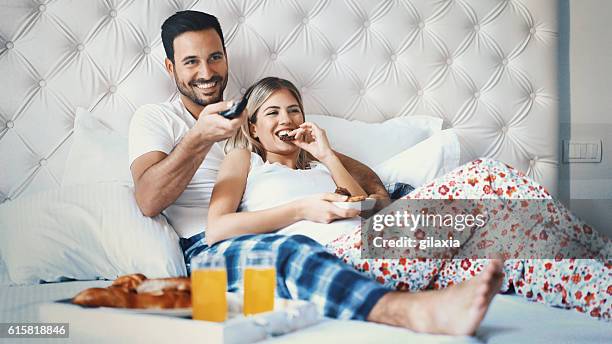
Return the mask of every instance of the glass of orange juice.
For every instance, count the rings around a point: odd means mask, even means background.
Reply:
[[[275,258],[273,252],[261,251],[257,251],[247,254],[244,273],[244,304],[243,311],[244,315],[251,315],[274,310],[274,301],[276,281]]]
[[[226,265],[224,256],[204,253],[191,258],[191,283],[192,305],[192,318],[196,320],[201,320],[217,322],[224,322],[227,318],[227,301],[226,297],[227,283],[227,278]]]

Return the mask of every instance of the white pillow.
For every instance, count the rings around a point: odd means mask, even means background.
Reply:
[[[0,205],[0,249],[7,265],[11,280],[16,283],[37,283],[41,281],[59,281],[62,277],[83,280],[99,279],[113,279],[120,275],[139,272],[151,277],[163,277],[185,275],[186,271],[177,235],[163,216],[149,218],[142,215],[136,203],[132,188],[116,183],[100,183],[89,185],[81,185],[46,191]]]
[[[434,179],[451,171],[460,165],[460,144],[457,135],[453,129],[446,129],[436,134],[375,167],[374,170],[385,184],[400,182],[409,184],[416,188]]]
[[[120,182],[126,185],[133,185],[128,160],[128,138],[112,129],[93,116],[86,109],[78,107],[76,115],[72,145],[66,163],[62,182],[62,186],[85,184],[100,182]]]
[[[372,167],[388,159],[438,132],[442,129],[443,119],[427,116],[410,116],[394,118],[381,123],[369,123],[358,121],[350,121],[342,118],[320,115],[307,115],[305,120],[314,122],[325,130],[333,149]]]

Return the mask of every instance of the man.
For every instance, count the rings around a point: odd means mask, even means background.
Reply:
[[[186,260],[201,252],[225,255],[227,265],[229,290],[236,290],[242,286],[241,258],[250,251],[263,250],[272,251],[276,253],[277,291],[280,297],[312,300],[324,315],[337,318],[367,320],[405,327],[424,332],[456,334],[471,334],[476,330],[501,282],[497,275],[501,267],[496,262],[479,277],[461,286],[443,291],[414,294],[394,292],[365,277],[343,263],[311,239],[301,236],[287,236],[272,234],[243,236],[210,246],[206,245],[205,234],[207,210],[217,173],[224,156],[219,142],[233,135],[245,119],[245,114],[231,121],[217,114],[232,104],[222,100],[228,77],[228,66],[223,34],[216,17],[195,11],[182,11],[168,18],[162,26],[162,39],[166,53],[165,66],[170,76],[174,78],[180,93],[179,99],[168,103],[144,105],[135,113],[130,126],[130,163],[136,190],[136,200],[144,215],[155,216],[163,212],[179,235]],[[374,173],[354,160],[340,155],[342,161],[368,192],[386,197],[386,193]],[[341,209],[328,202],[327,215],[331,218],[344,218],[353,215],[349,210]]]

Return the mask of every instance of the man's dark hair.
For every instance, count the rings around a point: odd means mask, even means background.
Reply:
[[[215,16],[203,12],[188,10],[178,12],[166,19],[161,28],[161,37],[167,58],[171,60],[174,64],[174,53],[173,42],[175,38],[183,33],[193,31],[198,31],[213,28],[220,37],[225,52],[225,45],[224,38],[219,21]]]

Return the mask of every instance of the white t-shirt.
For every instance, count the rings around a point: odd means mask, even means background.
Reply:
[[[328,169],[322,163],[313,163],[311,169],[305,170],[295,170],[281,164],[265,162],[257,153],[251,153],[251,164],[243,197],[241,201],[239,211],[257,211],[272,208],[298,199],[317,194],[335,191],[336,185]],[[297,222],[278,231],[282,234],[300,234],[308,236],[322,244],[327,244],[343,234],[352,233],[360,222],[360,218],[335,221],[329,224],[318,223],[305,220]]]
[[[179,97],[178,98],[171,102],[144,105],[137,110],[131,120],[129,132],[129,159],[130,167],[135,159],[149,152],[158,151],[168,154],[177,146],[187,131],[195,125],[196,120],[185,107]],[[224,157],[223,142],[214,144],[185,190],[174,203],[164,210],[163,213],[180,237],[187,238],[205,230],[210,200],[219,169]]]

